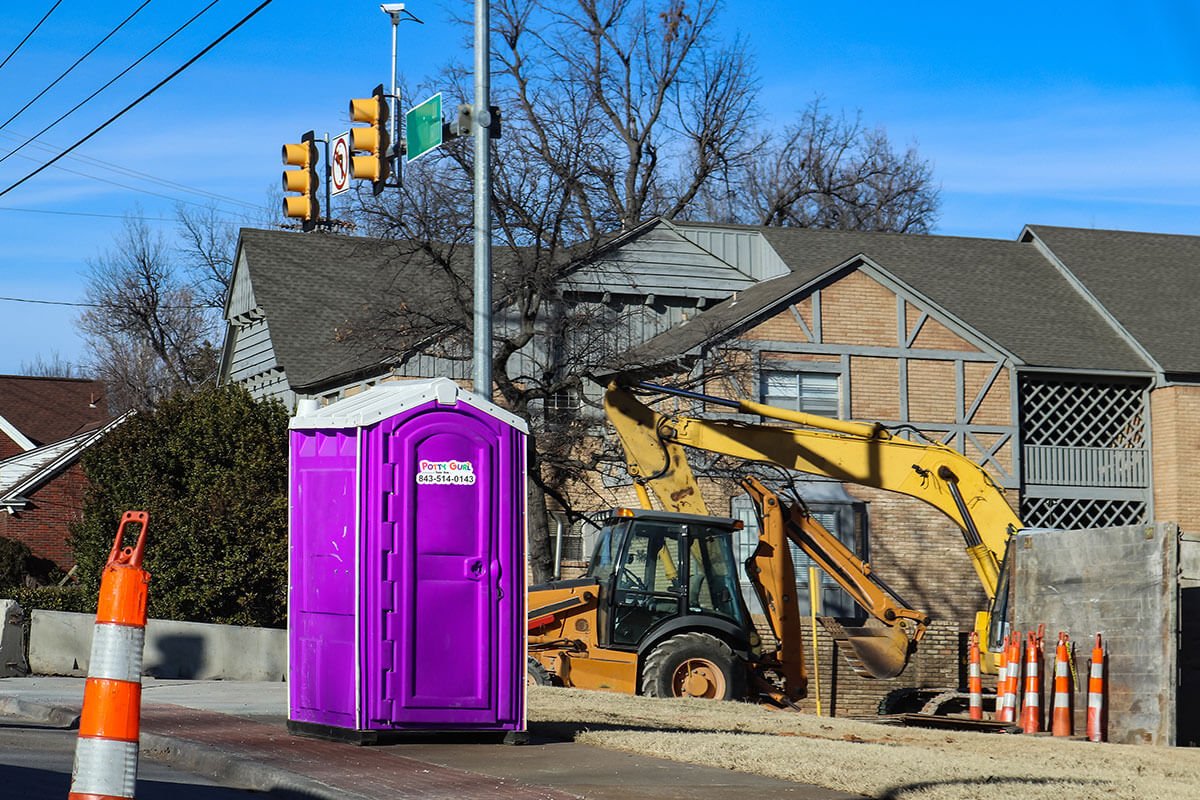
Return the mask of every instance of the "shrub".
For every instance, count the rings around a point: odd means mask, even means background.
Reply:
[[[18,588],[10,592],[6,591],[5,596],[18,602],[27,620],[34,609],[57,611],[87,613],[96,613],[96,596],[87,592],[83,587],[76,585],[62,586],[47,586],[28,588]]]
[[[25,543],[0,536],[0,588],[17,587],[24,585],[24,580],[29,571],[27,565],[31,555],[30,549]]]
[[[84,455],[83,466],[91,485],[86,497],[83,522],[72,528],[71,544],[84,590],[94,596],[123,511],[144,509],[149,515],[145,565],[152,575],[148,608],[152,617],[202,622],[281,626],[286,618],[286,544],[287,412],[279,402],[257,402],[241,387],[223,387],[173,395],[152,411],[133,416]]]

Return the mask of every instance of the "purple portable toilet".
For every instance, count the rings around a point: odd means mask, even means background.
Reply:
[[[525,499],[527,426],[524,421],[444,378],[382,384],[318,410],[298,413],[290,422],[289,627],[289,730],[369,740],[383,730],[524,730],[526,637],[525,616]]]

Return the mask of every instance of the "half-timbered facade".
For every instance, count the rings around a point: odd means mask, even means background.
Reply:
[[[1188,325],[1200,307],[1200,238],[1030,226],[1011,240],[728,226],[655,220],[613,239],[567,272],[558,313],[586,307],[628,364],[655,374],[688,375],[712,394],[726,393],[830,416],[882,422],[901,434],[950,444],[984,467],[1029,527],[1079,528],[1171,519],[1192,532],[1200,528],[1200,369],[1200,352]],[[378,379],[439,375],[469,380],[469,363],[422,357],[395,364],[348,352],[334,331],[386,278],[386,245],[353,238],[243,231],[227,316],[231,327],[221,374],[265,396],[334,398]],[[914,665],[897,681],[867,686],[839,669],[839,698],[824,698],[839,713],[868,711],[889,687],[958,684],[963,638],[983,600],[956,527],[929,506],[895,494],[816,480],[797,484],[812,508],[911,603],[937,619]],[[553,370],[573,351],[566,338],[543,337],[523,355],[530,369]],[[742,499],[725,495],[708,504],[751,522],[754,518]],[[609,475],[598,497],[615,500],[630,497],[621,475]],[[561,411],[571,414],[577,403],[563,397]]]

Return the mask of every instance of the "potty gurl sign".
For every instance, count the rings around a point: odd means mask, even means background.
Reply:
[[[416,476],[416,484],[427,485],[475,485],[476,479],[473,465],[468,461],[451,460],[439,461],[423,459],[419,463],[419,470]]]

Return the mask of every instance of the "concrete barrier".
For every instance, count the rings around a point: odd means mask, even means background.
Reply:
[[[287,669],[287,636],[285,630],[149,619],[147,626],[142,674],[162,679],[273,681],[285,681]],[[35,675],[87,676],[95,615],[39,610],[33,610],[29,645],[29,668]]]
[[[0,677],[22,676],[29,673],[25,655],[24,616],[18,602],[4,598],[0,603]]]

